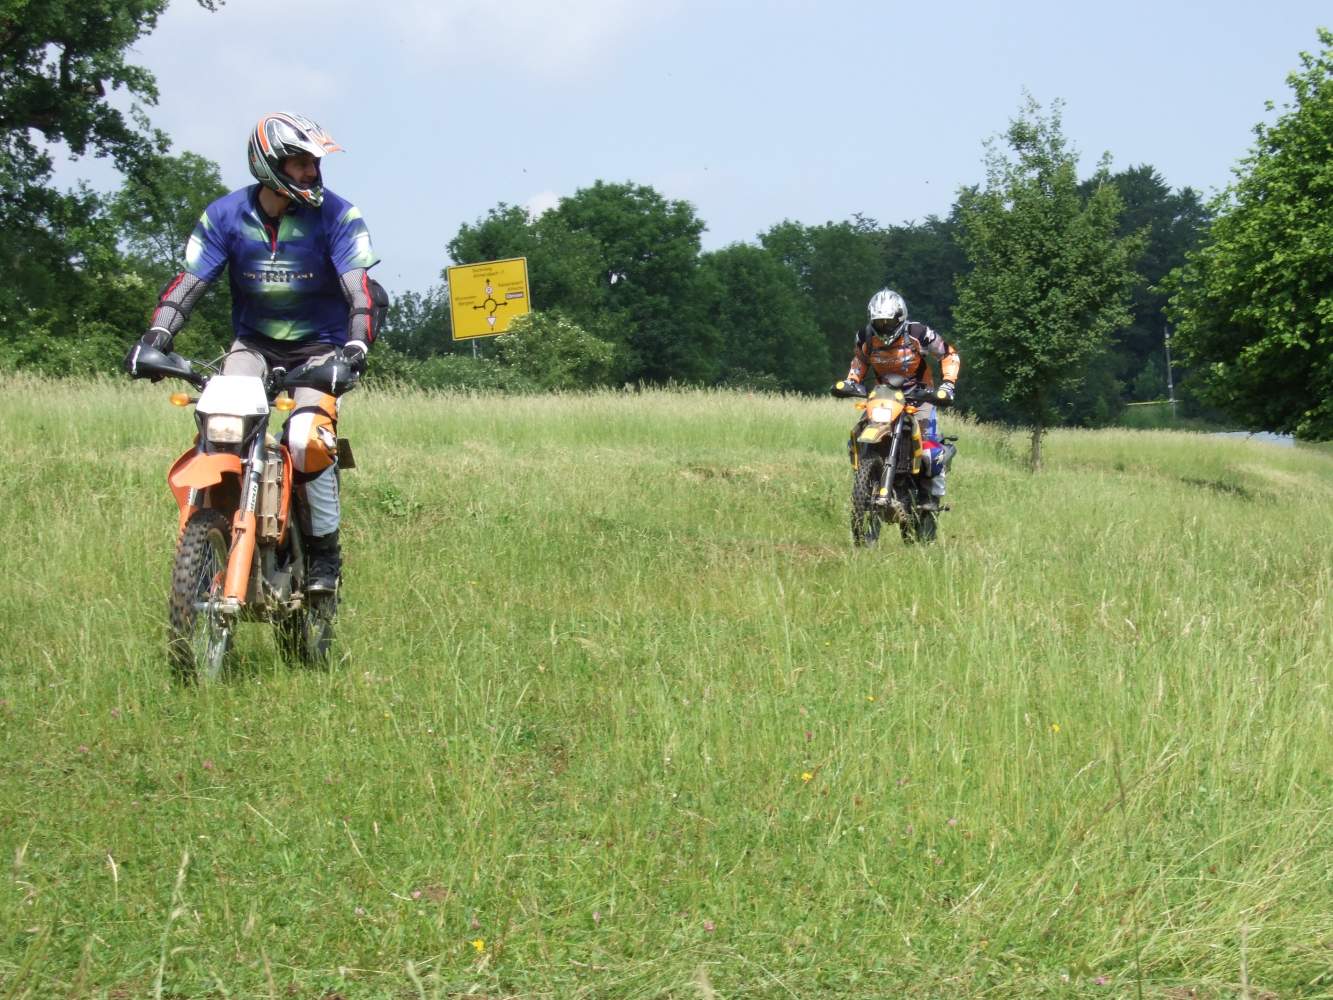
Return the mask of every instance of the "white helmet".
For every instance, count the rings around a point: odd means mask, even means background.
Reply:
[[[892,339],[908,321],[908,314],[906,302],[897,292],[884,287],[870,299],[867,308],[869,324],[877,335],[884,339]]]
[[[247,153],[250,171],[261,184],[300,202],[319,208],[323,199],[322,174],[310,187],[299,185],[282,171],[282,160],[300,153],[310,153],[317,161],[327,153],[341,151],[341,147],[318,124],[303,116],[287,113],[272,113],[261,118],[249,138]]]

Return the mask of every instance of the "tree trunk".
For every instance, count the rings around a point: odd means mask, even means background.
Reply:
[[[1040,424],[1034,424],[1031,430],[1031,443],[1029,459],[1030,470],[1035,473],[1041,471],[1041,446],[1045,428]]]

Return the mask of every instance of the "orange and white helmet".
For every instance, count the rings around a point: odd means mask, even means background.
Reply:
[[[279,112],[265,115],[258,122],[249,139],[247,152],[250,172],[263,185],[295,200],[317,207],[323,202],[322,175],[318,175],[314,184],[307,186],[299,185],[282,171],[282,161],[299,153],[310,153],[317,161],[326,154],[343,150],[325,130],[312,120],[300,115]]]

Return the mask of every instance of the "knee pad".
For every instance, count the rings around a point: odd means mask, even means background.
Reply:
[[[325,394],[320,396],[317,402],[300,406],[293,412],[284,429],[284,439],[291,453],[294,467],[297,472],[308,475],[315,475],[335,464],[338,454],[336,427],[337,412],[335,396]]]

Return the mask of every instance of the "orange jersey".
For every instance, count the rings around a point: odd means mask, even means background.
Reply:
[[[934,388],[934,380],[926,360],[926,353],[938,356],[943,381],[956,382],[961,365],[959,353],[937,333],[922,322],[908,322],[900,334],[885,341],[869,325],[857,332],[855,350],[847,380],[862,383],[868,371],[873,370],[878,382],[895,373],[907,379],[909,386],[914,383]]]

